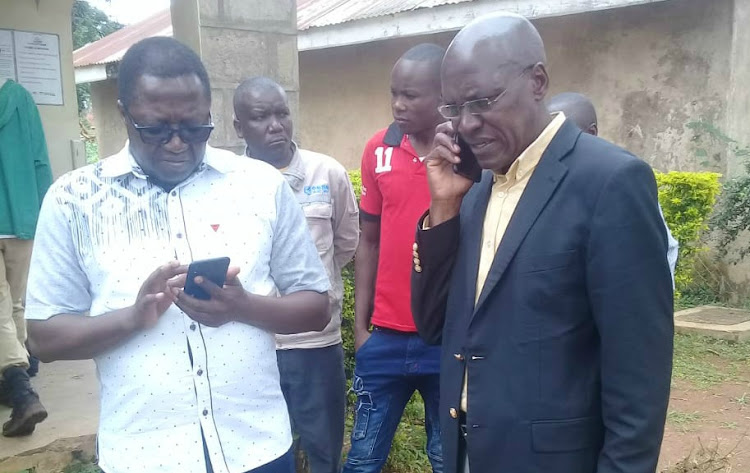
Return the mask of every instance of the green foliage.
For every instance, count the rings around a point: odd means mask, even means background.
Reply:
[[[718,231],[717,249],[722,257],[727,256],[730,246],[743,231],[750,229],[750,158],[750,146],[741,144],[724,133],[710,120],[702,120],[691,122],[686,125],[693,133],[692,141],[695,155],[700,158],[706,158],[713,157],[715,162],[722,153],[727,153],[727,159],[735,159],[743,162],[745,170],[745,175],[726,181],[716,210],[711,220],[712,227]],[[750,253],[750,248],[740,248],[735,263]],[[709,162],[702,162],[709,166]]]
[[[341,330],[343,342],[345,369],[347,379],[351,379],[354,371],[354,274],[354,266],[352,261],[343,269],[342,274],[344,286],[344,296],[342,308],[342,317]]]
[[[349,176],[351,182],[356,196],[358,201],[359,201],[361,194],[362,185],[361,172],[358,170],[352,170],[348,172]]]
[[[661,173],[656,171],[656,178],[659,190],[659,200],[666,221],[674,238],[679,241],[679,254],[675,277],[678,292],[691,284],[696,255],[705,249],[701,242],[701,235],[708,227],[707,223],[717,198],[720,191],[719,174],[710,172],[677,172]]]
[[[700,120],[687,123],[685,127],[692,131],[691,143],[693,153],[697,158],[701,159],[700,164],[707,169],[720,169],[722,158],[728,151],[732,151],[731,147],[737,143],[722,132],[712,121],[702,119]]]
[[[736,155],[744,160],[745,174],[729,180],[724,183],[722,195],[712,220],[712,225],[719,233],[717,244],[717,248],[722,256],[727,256],[731,246],[742,233],[750,229],[750,158],[750,147],[737,147]],[[731,261],[738,262],[747,256],[750,252],[750,247],[742,246],[738,251],[738,255]]]
[[[355,301],[354,294],[354,262],[352,261],[343,269],[342,274],[344,285],[344,298],[342,308],[342,324],[341,328],[345,358],[345,367],[347,379],[351,379],[354,371],[354,333],[353,335],[355,313],[354,308]],[[353,170],[348,172],[358,203],[361,195],[361,175],[359,170]]]
[[[90,5],[86,0],[75,0],[72,9],[72,23],[73,45],[74,49],[78,49],[85,45],[98,40],[122,28],[124,25],[110,19],[106,13]],[[76,86],[78,97],[78,107],[80,112],[90,107],[90,89],[89,84],[80,84]]]

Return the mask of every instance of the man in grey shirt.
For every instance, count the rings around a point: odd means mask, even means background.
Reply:
[[[340,329],[343,294],[342,268],[354,255],[359,238],[358,208],[349,178],[343,166],[331,157],[299,148],[292,140],[293,125],[286,94],[280,85],[265,76],[245,80],[238,88],[234,96],[235,130],[247,143],[246,155],[268,163],[280,170],[289,184],[305,215],[309,229],[330,280],[329,303],[330,322],[323,331],[277,336],[277,355],[282,387],[288,406],[293,428],[299,436],[301,449],[306,453],[312,473],[338,473],[344,433],[346,397],[342,341]]]

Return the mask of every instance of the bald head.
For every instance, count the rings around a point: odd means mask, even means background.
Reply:
[[[495,67],[504,67],[508,65],[519,65],[525,68],[539,63],[546,64],[546,55],[543,42],[537,30],[530,21],[519,15],[507,13],[497,13],[478,18],[462,29],[456,36],[446,52],[446,59],[443,64],[444,68],[451,65],[455,61],[468,61],[478,59],[489,62]]]
[[[294,154],[295,147],[292,142],[293,125],[286,92],[278,83],[268,77],[255,77],[244,81],[236,89],[233,102],[235,114],[233,123],[239,138],[244,139],[247,145],[246,154],[251,157],[263,160],[278,168],[282,168],[288,166]]]
[[[551,120],[544,101],[549,85],[544,44],[537,30],[530,21],[517,14],[497,13],[478,18],[460,31],[448,48],[441,69],[441,85],[444,104],[460,107],[454,114],[453,125],[472,149],[481,167],[503,174],[517,158],[542,132]]]
[[[550,112],[563,112],[567,118],[573,121],[579,128],[585,132],[596,136],[598,132],[597,118],[595,108],[590,99],[584,95],[579,93],[566,92],[553,96],[548,102],[548,108]]]
[[[282,86],[270,78],[262,76],[257,76],[245,80],[239,85],[235,91],[233,102],[235,114],[243,109],[248,103],[252,103],[253,98],[269,92],[277,92],[286,98],[286,94]]]

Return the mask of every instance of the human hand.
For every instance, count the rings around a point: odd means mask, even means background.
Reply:
[[[430,225],[435,226],[453,217],[459,213],[462,200],[473,184],[471,180],[454,172],[454,166],[461,162],[459,155],[460,147],[455,141],[455,133],[451,122],[446,122],[437,126],[432,150],[427,156],[425,160],[426,171],[431,195],[430,218]]]
[[[240,283],[238,276],[240,269],[236,267],[230,267],[227,272],[226,281],[222,288],[201,276],[195,277],[195,283],[207,292],[210,296],[210,300],[200,300],[186,294],[183,290],[179,290],[176,302],[177,306],[192,319],[201,324],[212,327],[219,327],[229,322],[237,320],[238,315],[247,309],[248,295]],[[184,287],[186,275],[176,282]]]
[[[178,291],[174,284],[187,273],[187,266],[181,265],[177,261],[173,261],[160,267],[150,274],[141,287],[132,308],[130,320],[132,330],[137,330],[154,327],[159,318],[176,300]]]
[[[355,353],[363,346],[370,337],[372,335],[370,331],[365,329],[360,330],[356,329],[354,331],[354,342]]]

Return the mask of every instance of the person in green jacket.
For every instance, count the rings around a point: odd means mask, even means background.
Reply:
[[[25,348],[26,330],[23,299],[25,292],[33,239],[42,199],[52,181],[52,177],[45,138],[38,110],[30,93],[20,85],[11,80],[0,82],[0,370],[2,387],[12,408],[11,419],[3,424],[3,435],[9,437],[28,435],[34,431],[36,424],[47,418],[47,413],[30,384],[28,372],[30,358]]]

